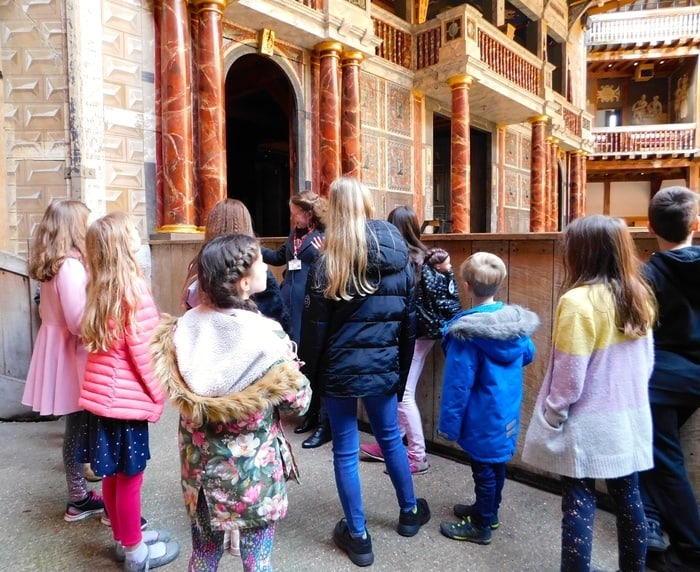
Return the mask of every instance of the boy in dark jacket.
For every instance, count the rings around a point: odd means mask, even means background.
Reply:
[[[654,468],[639,475],[648,528],[647,549],[647,566],[656,570],[676,571],[700,570],[700,515],[692,486],[685,468],[680,439],[681,428],[700,405],[700,247],[692,245],[693,232],[698,229],[698,195],[685,187],[669,187],[655,194],[649,205],[649,230],[656,235],[659,248],[644,267],[645,274],[653,288],[659,308],[659,319],[654,331],[654,367],[649,384],[653,429]],[[671,545],[664,556],[665,545],[660,526],[668,533]]]
[[[522,395],[522,368],[534,359],[535,348],[530,336],[540,324],[536,314],[522,307],[494,301],[494,296],[507,275],[505,264],[498,256],[485,252],[478,252],[469,257],[460,267],[460,274],[474,307],[461,313],[445,325],[443,332],[443,348],[446,354],[438,435],[450,441],[456,441],[470,456],[476,499],[473,505],[458,504],[453,507],[454,514],[463,520],[457,523],[443,522],[440,527],[442,534],[452,539],[484,544],[491,543],[491,531],[499,526],[498,514],[505,477],[505,464],[515,453],[519,426]]]

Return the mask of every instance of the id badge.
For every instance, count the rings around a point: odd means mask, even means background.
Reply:
[[[293,258],[295,259],[290,259],[288,262],[287,269],[290,271],[294,271],[301,270],[302,264],[300,259],[299,259]]]

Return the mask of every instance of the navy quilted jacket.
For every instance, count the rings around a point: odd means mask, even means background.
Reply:
[[[401,399],[413,353],[415,330],[414,276],[405,243],[397,228],[385,221],[369,220],[368,227],[370,278],[379,282],[378,289],[372,294],[364,297],[358,296],[349,301],[335,301],[326,299],[322,294],[326,284],[323,255],[310,271],[302,322],[300,357],[306,364],[303,370],[321,394],[336,397],[357,397],[398,394]]]

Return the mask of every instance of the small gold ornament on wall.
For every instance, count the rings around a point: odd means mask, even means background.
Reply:
[[[265,28],[259,31],[259,53],[263,55],[271,56],[274,54],[275,38],[275,31]]]

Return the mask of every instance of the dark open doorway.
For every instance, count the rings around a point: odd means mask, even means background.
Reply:
[[[470,232],[487,232],[490,213],[489,191],[491,187],[491,134],[474,128],[470,128]],[[441,221],[439,232],[451,232],[451,120],[436,114],[433,119],[433,218]]]
[[[250,211],[256,233],[261,236],[287,236],[290,227],[288,201],[293,190],[295,146],[294,130],[295,100],[290,83],[281,68],[268,58],[251,53],[236,60],[226,76],[227,173],[228,196],[243,201]]]

